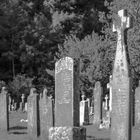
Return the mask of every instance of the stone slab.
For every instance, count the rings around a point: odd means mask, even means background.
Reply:
[[[86,128],[82,127],[51,127],[49,130],[49,140],[86,140]]]

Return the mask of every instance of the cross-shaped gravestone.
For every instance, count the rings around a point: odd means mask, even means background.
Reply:
[[[112,91],[112,103],[111,122],[111,140],[127,140],[131,139],[131,124],[128,122],[132,121],[130,119],[130,87],[129,72],[126,51],[125,44],[126,34],[124,33],[126,29],[130,27],[130,18],[125,16],[125,12],[127,11],[121,10],[118,13],[118,21],[113,27],[113,31],[117,31],[117,44],[116,53],[113,71]]]
[[[109,109],[111,113],[112,107],[112,75],[110,75],[110,81],[107,85],[107,88],[109,88]]]
[[[118,20],[120,20],[115,24],[113,24],[113,32],[117,32],[117,45],[116,54],[114,66],[114,70],[115,73],[119,73],[117,72],[115,72],[116,71],[120,68],[122,74],[128,75],[128,68],[127,59],[125,46],[124,37],[124,31],[128,28],[130,27],[130,19],[131,18],[127,17],[124,16],[126,12],[124,10],[120,10],[119,12],[118,10],[118,16],[119,16]]]

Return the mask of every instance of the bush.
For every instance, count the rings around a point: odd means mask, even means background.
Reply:
[[[22,93],[23,95],[24,93],[26,98],[28,96],[30,92],[30,87],[31,89],[32,85],[33,78],[27,77],[25,76],[27,75],[20,75],[20,74],[16,76],[13,80],[14,81],[9,82],[8,86],[9,84],[9,90],[12,94],[14,96],[18,97],[22,95]]]

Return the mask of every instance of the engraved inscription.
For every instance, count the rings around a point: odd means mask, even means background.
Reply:
[[[59,96],[58,103],[61,104],[66,103],[70,103],[71,99],[72,91],[72,83],[73,85],[72,80],[72,71],[66,70],[60,74],[62,74],[61,78],[63,79],[61,79],[62,83],[62,96]]]

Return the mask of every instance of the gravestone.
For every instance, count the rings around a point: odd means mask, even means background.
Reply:
[[[108,110],[108,96],[106,94],[105,99],[105,110]]]
[[[69,57],[67,57],[60,59],[55,65],[55,127],[50,128],[49,133],[49,140],[63,140],[61,139],[70,140],[85,140],[86,138],[86,129],[82,127],[79,127],[79,103],[80,99],[79,86],[79,61],[77,60],[74,61],[73,59]]]
[[[102,116],[101,117],[102,113],[101,115],[102,107],[101,99],[102,93],[102,88],[100,82],[99,81],[95,83],[94,94],[94,117],[93,124],[97,125],[98,127],[100,125]]]
[[[40,123],[41,137],[42,139],[40,140],[44,140],[49,139],[49,128],[53,126],[53,110],[52,101],[51,97],[49,97],[47,96],[47,92],[48,92],[46,88],[44,88],[42,96],[39,102],[40,106],[39,109],[40,107]]]
[[[11,110],[11,106],[12,100],[10,94],[8,97],[8,106],[10,112]]]
[[[112,75],[110,75],[110,79],[108,84],[107,85],[108,90],[109,88],[109,110],[111,113],[112,107]]]
[[[28,95],[27,104],[27,112],[28,128],[28,133],[31,140],[34,140],[35,139],[39,136],[40,132],[40,127],[39,112],[39,97],[35,88],[31,88],[30,93],[29,97]]]
[[[135,125],[136,127],[140,127],[140,82],[139,80],[139,85],[135,90]]]
[[[125,16],[126,12],[127,11],[122,10],[118,11],[118,20],[114,26],[113,24],[113,31],[117,31],[117,36],[118,34],[117,41],[116,55],[115,58],[113,72],[112,95],[112,103],[111,122],[111,140],[131,140],[131,124],[130,105],[130,83],[128,65],[126,52],[125,43],[125,39],[124,33],[125,29],[130,27],[130,23],[129,19],[130,18]]]
[[[25,107],[24,111],[27,112],[27,102],[25,102]]]
[[[8,92],[6,88],[7,87],[2,87],[1,93],[0,96],[0,131],[5,131],[5,132],[9,130],[9,118],[8,103]]]
[[[14,109],[16,112],[17,108],[17,102],[15,102],[14,105]]]
[[[91,99],[91,106],[90,115],[93,115],[94,113],[94,88],[93,91]]]
[[[82,100],[81,102],[80,100],[80,126],[82,126],[83,124],[87,125],[85,124],[89,124],[89,113],[88,100],[84,100],[84,97],[83,96],[86,96],[84,95],[82,95]]]
[[[24,111],[25,105],[25,95],[23,94],[22,93],[20,105],[20,109],[18,110],[23,111]]]

